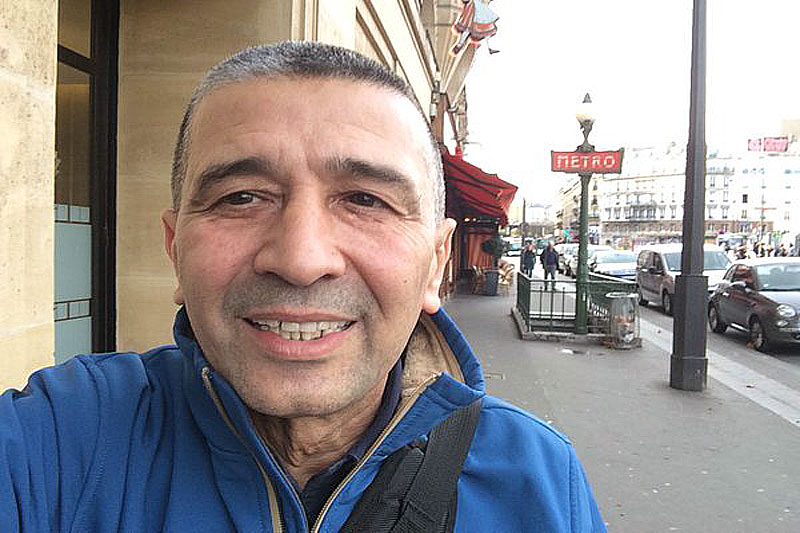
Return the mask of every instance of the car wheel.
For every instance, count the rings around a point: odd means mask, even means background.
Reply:
[[[672,296],[668,292],[664,291],[662,298],[662,306],[664,311],[667,315],[672,316],[673,312],[673,301]]]
[[[761,352],[769,352],[770,344],[766,332],[762,323],[758,317],[753,317],[750,321],[750,341],[755,349]]]
[[[648,304],[648,300],[644,298],[641,288],[642,287],[637,287],[638,297],[638,301],[639,305],[643,306],[647,306]]]
[[[708,319],[709,325],[712,331],[716,333],[721,334],[725,332],[728,326],[720,319],[719,312],[717,306],[712,304],[708,309]]]

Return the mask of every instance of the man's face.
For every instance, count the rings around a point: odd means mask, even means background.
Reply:
[[[404,348],[421,311],[434,312],[439,308],[438,290],[455,222],[435,223],[432,185],[425,154],[427,135],[419,113],[407,99],[381,88],[350,81],[281,79],[244,82],[213,91],[199,106],[192,129],[190,151],[180,209],[164,211],[165,244],[178,278],[177,304],[185,303],[196,337],[212,366],[230,381],[252,410],[280,417],[319,416],[333,413],[382,390],[387,375]]]

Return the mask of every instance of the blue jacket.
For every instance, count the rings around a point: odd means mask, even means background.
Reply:
[[[185,311],[180,311],[175,328],[177,346],[162,347],[143,354],[125,353],[81,356],[33,374],[23,392],[11,390],[0,396],[0,532],[203,532],[338,531],[387,456],[410,441],[425,434],[457,408],[485,395],[480,365],[460,332],[444,311],[421,317],[405,353],[403,402],[377,442],[330,498],[315,525],[309,526],[294,488],[256,433],[244,404],[228,383],[210,367],[193,338]],[[456,532],[573,532],[606,531],[572,445],[542,421],[500,400],[485,396],[479,425],[459,481]]]

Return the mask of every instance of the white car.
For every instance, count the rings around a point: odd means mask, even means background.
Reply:
[[[567,270],[569,260],[573,253],[577,254],[579,243],[564,243],[555,246],[555,249],[558,254],[558,259],[557,270],[561,273],[565,273]]]
[[[569,258],[567,265],[566,274],[574,278],[577,276],[578,260],[578,248],[576,247],[573,253]],[[611,250],[611,247],[604,245],[589,245],[587,252],[587,265],[590,262],[594,254],[600,251],[606,251]]]
[[[589,267],[590,271],[600,274],[626,279],[632,281],[636,279],[637,256],[635,252],[628,250],[605,250],[601,251],[597,251],[589,261]]]
[[[648,246],[640,249],[637,261],[637,267],[636,280],[638,284],[640,305],[645,305],[650,301],[660,303],[666,313],[671,316],[673,309],[673,302],[675,291],[675,277],[681,273],[681,259],[683,244],[677,243]],[[708,292],[712,294],[722,279],[731,262],[723,249],[717,245],[705,244],[704,249],[704,268],[703,273],[708,279]]]

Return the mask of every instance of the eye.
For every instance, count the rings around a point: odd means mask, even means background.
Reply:
[[[239,191],[234,193],[227,195],[220,199],[219,203],[229,205],[243,205],[251,203],[255,200],[255,195],[252,193],[244,191]]]
[[[346,200],[359,207],[370,208],[382,208],[387,207],[387,204],[372,194],[361,192],[355,192],[347,195]]]

